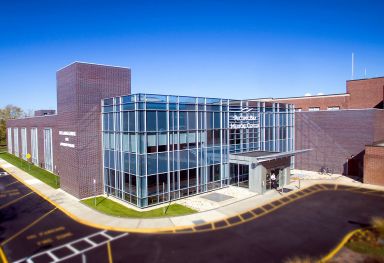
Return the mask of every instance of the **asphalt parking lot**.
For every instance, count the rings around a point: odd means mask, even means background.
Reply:
[[[86,262],[208,262],[280,262],[290,257],[307,255],[316,258],[322,257],[338,244],[344,235],[351,230],[367,225],[374,216],[384,217],[384,192],[331,185],[317,185],[258,208],[219,222],[203,224],[192,228],[176,230],[166,233],[148,234],[113,232],[87,226],[75,221],[25,186],[10,175],[0,175],[0,244],[9,262]]]

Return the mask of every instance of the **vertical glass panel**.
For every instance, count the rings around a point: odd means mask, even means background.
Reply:
[[[168,171],[168,159],[167,155],[169,155],[165,152],[161,153],[159,153],[158,156],[158,173],[164,173]]]
[[[129,152],[129,134],[127,133],[123,133],[122,136],[123,137],[122,140],[122,150],[127,152],[128,150]]]
[[[152,174],[156,174],[157,172],[157,154],[155,153],[151,154],[148,154],[147,157],[147,173],[148,175]]]
[[[156,131],[156,111],[147,111],[147,120],[146,118],[147,126],[147,131]]]
[[[188,167],[188,152],[187,150],[183,150],[181,151],[180,152],[180,169],[187,169]]]
[[[207,119],[206,123],[207,129],[212,129],[213,127],[213,113],[211,112],[207,112],[206,115],[207,115]]]
[[[180,189],[187,188],[188,186],[188,171],[186,170],[181,170],[180,173]]]
[[[149,196],[153,195],[158,194],[157,187],[158,186],[157,181],[157,175],[152,175],[147,177],[148,192],[148,196]]]
[[[214,112],[214,128],[220,128],[220,113],[218,112]]]
[[[124,153],[123,156],[123,163],[124,167],[123,171],[127,172],[127,173],[131,172],[129,170],[130,162],[130,158],[129,153]]]
[[[195,130],[197,125],[196,124],[196,112],[188,112],[188,129],[191,130]]]
[[[136,145],[137,142],[136,141],[137,136],[135,134],[131,134],[129,135],[130,139],[130,151],[134,153],[137,152]]]
[[[129,160],[130,165],[129,170],[131,174],[136,174],[136,154],[130,154],[130,162]]]
[[[186,130],[187,128],[187,112],[183,111],[180,111],[179,114],[179,129],[182,130]]]
[[[167,118],[166,114],[168,114],[164,111],[159,111],[157,112],[158,116],[158,131],[166,131],[167,129]]]
[[[128,131],[129,121],[129,112],[122,112],[123,118],[123,131]]]
[[[129,131],[135,131],[135,112],[133,111],[131,111],[128,113],[129,117]]]
[[[159,133],[158,136],[158,152],[163,152],[167,151],[167,134],[165,133]]]

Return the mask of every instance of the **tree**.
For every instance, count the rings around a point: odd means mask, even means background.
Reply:
[[[7,120],[12,119],[16,119],[21,117],[24,113],[22,109],[16,106],[12,105],[8,105],[4,108],[0,109],[0,145],[2,145],[6,144],[6,124]]]

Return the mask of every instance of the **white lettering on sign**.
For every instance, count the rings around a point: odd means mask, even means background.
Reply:
[[[75,145],[74,144],[66,143],[61,142],[60,145],[61,146],[66,147],[75,148]]]
[[[67,137],[65,137],[65,141],[68,142],[69,140],[69,138]]]
[[[76,136],[76,132],[72,131],[59,131],[59,135],[72,136]]]
[[[248,115],[234,115],[233,118],[234,121],[253,121],[257,120],[257,116],[256,115],[252,115],[246,114]]]
[[[230,129],[242,129],[259,128],[259,124],[257,123],[249,123],[252,122],[258,121],[258,116],[259,115],[250,113],[253,109],[251,108],[245,107],[240,110],[239,114],[236,114],[232,116],[232,122],[229,123],[230,127]],[[245,123],[240,123],[242,122],[247,122]]]
[[[230,123],[230,129],[244,129],[255,128],[259,128],[259,124],[249,123],[238,123],[240,124],[234,123]]]

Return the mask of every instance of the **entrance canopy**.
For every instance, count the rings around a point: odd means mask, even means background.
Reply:
[[[258,151],[246,152],[242,153],[230,154],[230,160],[236,160],[251,161],[255,163],[259,163],[267,161],[269,161],[286,157],[290,157],[296,155],[296,154],[306,152],[312,150],[310,149],[306,149],[302,150],[297,150],[286,152],[278,152]]]
[[[299,153],[310,151],[309,150],[300,150],[285,152],[254,151],[250,152],[231,154],[229,155],[230,171],[230,181],[237,183],[240,187],[240,183],[246,182],[248,183],[248,187],[252,192],[263,193],[268,190],[278,187],[282,187],[290,183],[290,177],[291,157]],[[274,175],[276,179],[272,180],[270,175]],[[241,171],[247,171],[245,173]]]

